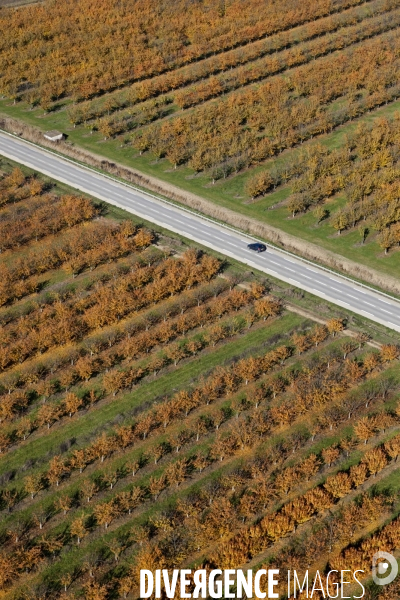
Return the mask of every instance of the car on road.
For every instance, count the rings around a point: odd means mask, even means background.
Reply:
[[[258,252],[262,252],[267,250],[267,249],[266,245],[258,242],[254,243],[248,244],[248,249]]]

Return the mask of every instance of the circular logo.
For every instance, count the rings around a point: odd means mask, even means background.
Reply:
[[[373,581],[378,585],[386,585],[394,581],[397,576],[398,572],[398,565],[397,561],[394,556],[389,553],[382,551],[378,551],[380,552],[375,553],[372,560],[372,573]],[[381,559],[385,559],[382,562],[377,562]]]

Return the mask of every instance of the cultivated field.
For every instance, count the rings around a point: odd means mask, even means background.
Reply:
[[[396,461],[400,452],[399,349],[394,343],[377,344],[366,335],[349,331],[337,315],[317,322],[287,309],[270,284],[226,270],[222,260],[189,247],[177,253],[165,238],[162,245],[151,231],[128,220],[108,219],[90,200],[65,193],[59,196],[48,183],[5,165],[0,184],[1,287],[0,292],[0,373],[1,597],[6,599],[83,598],[91,600],[138,597],[138,569],[201,565],[222,568],[271,563],[282,568],[366,568],[373,545],[392,552],[398,547],[399,474]]]
[[[59,128],[68,133],[71,142],[215,201],[220,205],[277,227],[386,274],[398,275],[399,265],[398,151],[399,43],[400,0],[356,0],[262,3],[257,0],[223,2],[212,0],[204,4],[136,2],[134,12],[127,3],[81,3],[60,2],[1,13],[0,25],[4,33],[0,48],[4,68],[0,76],[0,87],[7,99],[0,102],[0,110],[44,129]],[[365,173],[367,182],[357,196],[352,193]],[[361,147],[367,137],[375,136],[368,148]],[[390,213],[390,218],[381,219],[382,212]]]

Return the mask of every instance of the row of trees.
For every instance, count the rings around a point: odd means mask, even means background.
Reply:
[[[334,545],[348,543],[353,535],[379,516],[391,506],[391,501],[384,494],[378,495],[364,494],[355,501],[347,504],[334,511],[330,511],[328,516],[316,517],[312,530],[312,534],[292,534],[290,543],[275,553],[273,562],[268,564],[268,568],[280,568],[283,572],[295,568],[299,571],[309,569],[311,564],[320,560],[322,554],[331,552]],[[177,565],[170,553],[159,554],[153,550],[160,547],[164,550],[170,540],[168,531],[163,532],[160,526],[156,535],[147,546],[145,550],[139,552],[139,563],[141,567],[146,556],[152,568],[159,568],[162,562],[164,568],[175,568]],[[171,516],[169,522],[171,529],[178,527],[184,518],[188,529],[195,526],[196,531],[195,535],[202,535],[201,527],[196,525],[196,513],[197,505],[190,514],[185,504],[181,501],[175,510],[181,509],[174,520],[175,514]],[[133,567],[120,584],[120,592],[124,589],[132,590],[138,582]],[[226,502],[218,502],[218,495],[212,503],[216,510],[221,510],[223,519],[227,520],[227,526],[232,516]],[[189,531],[182,531],[180,539],[182,543],[182,537],[196,547],[195,541],[191,539]],[[282,594],[287,593],[287,583],[283,582],[282,588],[277,591]],[[201,564],[201,568],[208,570],[218,565]],[[229,568],[235,568],[237,564],[234,559],[229,564]],[[159,519],[156,523],[161,525],[163,519]],[[154,559],[149,561],[150,556]],[[266,588],[261,591],[267,592]],[[184,547],[181,552],[185,551]]]
[[[225,513],[228,507],[222,507],[220,503],[215,501],[217,499],[216,492],[209,489],[211,495],[213,506],[215,502],[215,509],[210,515],[208,510],[204,516],[209,515],[210,521],[206,519],[201,527],[201,536],[199,537],[199,531],[196,531],[196,539],[200,539],[196,544],[200,543],[203,538],[209,542],[214,537],[220,535],[224,527],[226,532],[231,531],[238,518],[242,519],[247,513],[249,503],[245,500],[241,503],[240,514],[239,512],[232,522],[234,512],[230,518],[229,513]],[[96,522],[101,526],[107,528],[110,522],[120,515],[130,511],[137,505],[138,491],[136,487],[133,491],[127,494],[121,493],[117,494],[112,501],[101,505],[96,509],[95,513]],[[175,466],[171,466],[165,475],[151,480],[149,489],[146,493],[150,495],[153,499],[158,497],[158,495],[166,485],[176,486],[179,482],[183,481],[182,477],[187,477],[190,473],[189,464],[181,460]],[[78,517],[72,522],[71,529],[73,533],[75,541],[78,542],[79,532],[81,532],[81,536],[79,540],[86,536],[88,532],[89,521],[86,515],[84,518]],[[65,471],[65,466],[59,458],[56,458],[51,466],[52,485],[56,486]],[[298,468],[305,469],[307,473],[315,472],[315,467],[319,460],[311,456],[307,462],[307,460],[300,464]],[[220,447],[218,439],[213,447],[211,457],[214,456],[214,460],[220,460]],[[237,447],[240,449],[242,443],[240,438],[241,428],[236,426],[231,431],[231,435],[235,435],[238,442]],[[323,456],[323,460],[331,463],[335,458],[335,448],[332,448],[333,458],[326,451]],[[115,477],[111,473],[106,484],[112,488]],[[194,465],[195,468],[202,470],[207,463],[200,460],[198,464]],[[229,480],[229,485],[235,489],[237,478],[235,476]],[[121,508],[119,505],[120,496],[124,496],[122,501],[126,507],[121,514]],[[134,497],[133,508],[130,503],[130,496],[133,492]],[[255,417],[259,428],[262,424],[261,419]],[[158,454],[155,446],[154,453],[156,463]],[[273,488],[266,481],[270,493]],[[256,484],[254,489],[259,491],[259,484]],[[332,481],[332,486],[336,491],[337,487]],[[118,498],[118,503],[114,505],[115,498]],[[171,544],[166,544],[166,548],[171,548]],[[64,505],[68,506],[65,510],[69,511],[68,502]],[[93,492],[88,491],[90,499]],[[216,520],[213,521],[212,514],[214,514]],[[187,506],[186,512],[191,512]],[[211,531],[215,531],[212,538]],[[254,478],[254,473],[250,476]],[[165,527],[165,525],[160,525],[160,527]],[[172,443],[176,444],[176,440]],[[344,448],[348,448],[347,444]],[[137,465],[134,470],[138,468]]]
[[[94,218],[97,212],[92,203],[87,199],[70,195],[66,195],[60,198],[49,194],[29,198],[28,202],[21,202],[7,209],[0,212],[0,252],[9,249],[16,248],[33,240],[37,241],[46,236],[74,226],[84,221],[88,221]],[[32,193],[32,187],[36,187],[36,194],[40,194],[43,185],[40,181],[36,180],[29,186]]]
[[[306,146],[288,155],[284,161],[273,164],[268,171],[263,171],[269,182],[268,188],[253,196],[264,193],[271,187],[290,184],[294,192],[298,193],[306,189],[313,202],[329,196],[345,188],[345,180],[356,170],[363,159],[375,159],[366,169],[362,169],[362,181],[367,176],[370,166],[376,171],[380,168],[384,168],[393,161],[397,163],[397,155],[393,152],[399,142],[398,131],[399,113],[395,112],[392,118],[378,117],[370,124],[359,123],[353,132],[345,136],[343,147],[332,149],[318,142]],[[367,184],[362,183],[360,191],[354,184],[350,200],[355,202],[362,199],[369,191],[364,189]],[[318,185],[325,190],[322,194],[319,190]],[[386,161],[383,160],[386,153]],[[387,153],[389,149],[390,157]]]
[[[219,568],[231,568],[233,564],[243,564],[274,543],[294,530],[297,526],[310,520],[312,516],[335,505],[339,500],[364,483],[369,477],[373,477],[400,454],[400,435],[391,441],[377,446],[366,452],[360,462],[350,467],[349,471],[339,471],[334,475],[327,478],[323,484],[315,487],[286,504],[279,510],[272,515],[267,515],[257,524],[251,526],[246,530],[241,530],[240,534],[230,539],[228,543],[221,544],[215,555],[210,558],[210,564],[217,564]]]
[[[229,374],[217,371],[201,388],[196,388],[193,393],[194,399],[185,392],[181,392],[160,409],[160,418],[151,414],[142,416],[134,428],[141,432],[137,434],[145,439],[153,428],[166,427],[174,415],[180,416],[180,402],[186,415],[199,404],[209,404],[223,394],[227,384],[223,382]],[[304,410],[304,399],[299,396],[299,390],[307,388],[321,388],[321,382],[319,377],[320,363],[315,363],[314,367],[303,373],[297,373],[290,387],[296,398],[297,411],[288,412],[287,406],[294,403],[290,400],[282,405],[280,401],[269,409],[263,418],[264,428],[268,423],[267,430],[272,426],[278,427],[301,415]],[[248,392],[246,401],[257,409],[264,398],[275,398],[284,391],[289,384],[285,377],[277,376],[261,384],[261,386]],[[383,380],[382,386],[374,387],[363,397],[352,396],[343,400],[345,412],[349,412],[349,417],[364,404],[366,398],[367,405],[381,394],[385,397],[390,388]],[[373,419],[361,421],[357,433],[365,442],[378,431],[388,426],[388,421],[382,418],[377,421]],[[49,427],[56,417],[57,406],[45,403],[36,415],[39,426],[45,424]],[[59,409],[62,408],[64,414],[72,415],[80,409],[84,401],[73,393],[68,393]],[[33,422],[25,418],[17,425],[18,437],[25,439],[32,429]],[[346,389],[349,384],[340,380],[337,370],[332,372],[332,378],[336,383],[336,394]],[[112,375],[106,385],[110,385],[109,391],[115,394],[117,384],[123,385],[123,373],[117,371],[121,376],[118,380]],[[221,440],[220,446],[227,453],[236,447],[237,440],[234,434],[232,445],[229,439]],[[228,392],[233,393],[240,385],[240,379],[234,381],[231,374],[228,379],[229,385]],[[328,365],[336,361],[345,361],[340,352],[326,357]],[[245,408],[246,403],[236,403],[235,411],[238,416]],[[109,450],[119,446],[118,434],[114,443],[102,441],[102,446],[111,444]],[[254,373],[242,374],[246,387],[250,378],[254,380]],[[329,426],[330,420],[326,414],[319,428]],[[336,426],[341,421],[337,412],[333,411],[332,418],[336,420]],[[92,403],[97,400],[95,394],[89,394],[87,402]],[[319,405],[326,392],[322,389],[319,393]],[[130,443],[136,438],[132,430],[129,434]],[[11,395],[4,398],[17,402],[17,397]],[[199,419],[199,424],[206,428],[206,420]],[[241,374],[246,363],[238,365]],[[87,452],[89,463],[93,458],[90,451]],[[136,369],[135,373],[139,377],[143,375],[144,369],[140,374]],[[374,362],[375,366],[379,364],[379,360]],[[221,420],[225,419],[221,413]],[[125,443],[129,439],[125,436]]]
[[[333,54],[312,64],[302,66],[292,70],[289,77],[277,76],[256,87],[247,87],[242,91],[229,94],[227,98],[159,123],[151,125],[134,136],[133,144],[141,151],[149,149],[158,157],[165,156],[174,164],[186,162],[196,171],[210,170],[211,177],[218,178],[263,160],[310,137],[329,131],[336,125],[370,108],[395,97],[398,93],[398,84],[393,75],[393,65],[397,60],[398,39],[394,33],[390,33],[338,54]],[[351,103],[332,108],[330,104],[339,96]],[[364,89],[362,97],[350,102],[357,90]],[[390,57],[387,62],[382,60],[382,56]]]
[[[37,352],[41,353],[53,347],[81,339],[89,332],[112,324],[124,317],[133,314],[186,288],[211,279],[220,268],[220,261],[204,254],[198,262],[185,271],[185,262],[168,259],[149,267],[142,267],[98,287],[84,299],[77,296],[69,303],[64,304],[60,302],[48,306],[27,317],[22,317],[3,332],[1,363],[4,369],[17,362],[22,362]],[[137,248],[138,237],[143,242],[143,234],[135,234],[130,243],[132,249]],[[103,252],[110,252],[107,245]],[[121,247],[126,250],[125,240]],[[146,242],[151,240],[150,233]],[[242,305],[239,300],[238,308]]]
[[[200,385],[190,392],[182,391],[178,392],[158,406],[150,411],[140,415],[133,424],[124,426],[111,435],[102,434],[87,446],[68,457],[62,459],[64,473],[76,469],[83,470],[86,465],[96,460],[102,462],[121,447],[125,448],[146,439],[153,432],[158,432],[174,421],[178,422],[183,417],[187,417],[192,410],[201,406],[208,406],[223,396],[233,394],[250,379],[255,379],[257,372],[261,373],[271,369],[275,364],[280,362],[290,355],[289,348],[282,346],[258,359],[259,366],[254,365],[254,359],[243,359],[235,366],[225,369],[220,368],[213,373]],[[68,400],[74,401],[76,396],[68,396]],[[247,372],[253,365],[253,372]]]
[[[216,97],[268,77],[310,62],[318,58],[388,31],[397,28],[400,23],[400,13],[397,9],[388,14],[380,15],[367,19],[360,24],[352,25],[345,29],[324,37],[304,43],[299,47],[290,48],[272,56],[263,57],[251,62],[245,66],[240,66],[221,75],[214,76],[175,93],[173,97],[176,104],[182,109],[197,105],[211,98]]]
[[[136,557],[136,567],[140,568],[143,560],[149,560],[150,547],[147,540],[152,537],[152,545],[156,544],[160,549],[159,560],[164,562],[164,566],[178,566],[190,553],[226,536],[248,518],[254,515],[257,509],[254,501],[258,498],[265,505],[280,496],[282,492],[272,486],[266,477],[267,473],[260,471],[260,465],[255,462],[250,464],[246,472],[234,471],[222,477],[220,481],[206,487],[201,493],[202,498],[195,497],[188,500],[179,500],[174,512],[167,515],[157,515],[150,520],[149,528],[136,533],[132,541],[145,546]],[[356,504],[348,506],[341,511],[342,516],[353,517],[339,527],[336,533],[336,540],[340,535],[345,541],[350,531],[354,531],[356,517],[366,521],[377,515],[385,502],[384,496],[372,498],[366,496]],[[174,466],[168,469],[166,474],[154,482],[153,497],[157,498],[163,483],[167,484],[170,474],[174,474],[169,484],[175,486],[180,484],[184,479],[184,461],[178,461]],[[318,459],[314,454],[299,463],[297,468],[307,479],[318,473]],[[334,504],[344,491],[344,487],[336,487],[335,476],[330,476],[324,485]],[[288,516],[294,514],[299,519],[303,507],[301,502],[295,501],[286,505],[284,511]],[[213,559],[205,564],[209,569],[214,566],[230,568],[237,566],[237,556],[232,555],[223,565]],[[382,467],[382,463],[377,465],[376,451],[372,450],[366,455],[365,460],[373,470]],[[320,495],[314,487],[307,497],[313,496],[317,511],[326,508]],[[352,474],[359,482],[365,479],[368,472],[361,462],[362,469],[353,468]],[[108,503],[97,511],[102,519],[104,508],[109,521],[113,518]],[[391,453],[396,446],[398,455],[400,451],[400,437],[392,439]],[[174,544],[170,536],[179,527],[179,535],[174,537]],[[175,524],[175,512],[183,514],[178,520]],[[79,521],[80,531],[86,533],[85,529]],[[135,582],[129,577],[131,588]],[[325,455],[329,452],[330,448],[326,448]],[[348,452],[348,445],[343,446]],[[103,525],[108,527],[107,520]],[[251,484],[246,483],[250,478]]]
[[[117,226],[105,220],[79,224],[72,228],[59,233],[54,239],[46,240],[39,249],[30,248],[29,251],[14,257],[12,264],[0,263],[0,306],[26,294],[26,287],[37,287],[37,280],[29,281],[32,276],[44,273],[49,270],[62,267],[69,273],[75,275],[85,268],[93,269],[100,264],[112,260],[149,245],[153,238],[152,234],[143,228],[133,235],[126,230],[126,225]]]
[[[364,8],[356,6],[346,11],[313,21],[304,25],[262,39],[220,54],[215,55],[200,61],[133,84],[129,87],[103,97],[80,103],[68,109],[74,123],[85,122],[91,119],[96,119],[150,99],[173,91],[240,65],[246,64],[259,58],[287,48],[296,46],[304,42],[353,25],[362,21],[369,16],[381,14],[396,8],[395,0],[388,3],[384,0],[373,0],[370,4],[370,14],[366,15]],[[175,98],[173,94],[168,97],[171,101]]]
[[[145,126],[152,122],[166,117],[171,111],[169,105],[172,101],[165,97],[150,100],[137,107],[132,107],[122,110],[122,109],[110,116],[101,116],[96,119],[96,113],[90,102],[83,104],[73,104],[67,108],[68,120],[76,127],[77,124],[83,123],[92,133],[96,130],[100,132],[104,137],[104,139]]]
[[[31,360],[26,364],[21,366],[17,372],[6,373],[0,378],[2,394],[11,395],[13,390],[24,391],[29,394],[32,390],[32,386],[40,385],[45,389],[54,376],[58,377],[61,387],[69,387],[64,385],[63,378],[64,369],[67,365],[72,366],[81,358],[94,356],[106,350],[120,357],[125,341],[148,330],[152,327],[184,314],[188,310],[194,319],[198,319],[201,326],[206,324],[210,310],[208,304],[213,298],[217,299],[227,288],[229,284],[225,281],[217,280],[211,283],[200,284],[192,290],[182,292],[176,299],[171,297],[141,314],[124,320],[123,324],[118,323],[116,318],[116,324],[108,327],[103,331],[86,336],[81,344],[77,346],[68,346],[60,348],[54,348],[51,354]],[[3,328],[2,332],[1,343],[5,345],[11,343],[12,337],[10,331],[24,332],[24,336],[31,331],[29,319],[22,317],[15,328],[15,321],[10,321],[14,326]],[[51,301],[47,297],[44,304],[38,303],[38,312],[45,310],[48,300],[51,305],[70,299],[68,294],[62,298],[57,295]],[[141,257],[151,264],[160,257],[145,251]],[[37,396],[46,399],[48,395],[38,389]],[[113,281],[118,277],[118,273],[110,271],[110,277]],[[219,312],[222,317],[225,304],[225,300],[220,306]],[[33,311],[32,320],[35,321],[36,311]],[[193,315],[191,309],[198,308]]]
[[[7,204],[19,202],[41,193],[43,189],[43,184],[37,178],[26,178],[19,167],[15,167],[11,173],[1,176],[0,178],[0,207],[6,206]]]
[[[114,398],[120,390],[131,387],[149,374],[157,374],[161,369],[169,364],[177,365],[179,361],[187,357],[193,356],[209,345],[215,346],[218,341],[231,337],[242,331],[246,326],[246,319],[239,313],[238,318],[223,321],[190,338],[184,338],[178,342],[166,343],[179,334],[172,327],[166,337],[164,323],[161,326],[163,333],[162,339],[157,340],[157,329],[152,330],[152,335],[142,336],[141,350],[136,352],[141,356],[145,356],[156,345],[164,346],[163,350],[144,361],[142,360],[128,368],[108,370],[117,362],[121,360],[121,356],[117,354],[82,358],[77,361],[76,366],[63,373],[62,378],[66,384],[67,374],[71,375],[68,383],[76,383],[78,378],[86,382],[93,374],[105,371],[102,382],[103,392],[100,397],[111,394]],[[3,452],[12,441],[25,440],[34,429],[44,426],[48,428],[56,421],[67,415],[71,417],[83,408],[90,408],[99,398],[93,390],[81,397],[69,391],[63,399],[51,402],[47,399],[34,413],[33,417],[27,417],[26,410],[30,399],[22,389],[6,395],[1,399],[0,408],[1,421],[3,422],[18,415],[24,414],[23,418],[12,426],[8,433],[5,428],[1,444]],[[46,383],[42,381],[36,387],[38,396],[44,393],[50,394],[57,391],[53,381]],[[198,323],[191,321],[189,327],[196,327]],[[132,361],[131,348],[128,359]]]
[[[368,492],[334,510],[330,510],[327,515],[317,516],[311,528],[306,535],[297,532],[291,536],[286,546],[274,555],[273,568],[278,568],[284,571],[295,568],[299,573],[308,570],[311,581],[317,568],[322,575],[320,560],[322,556],[337,552],[339,548],[345,546],[366,527],[372,522],[386,514],[393,508],[393,501],[384,494],[375,494]],[[334,595],[335,574],[331,572],[330,594]],[[307,596],[297,592],[296,597],[302,600]],[[317,592],[312,595],[319,600],[324,597]],[[282,588],[279,593],[285,593]],[[328,573],[329,569],[324,572]]]
[[[185,545],[186,538],[183,531],[179,530],[179,536],[173,544],[171,537],[173,529],[169,514],[167,519],[162,515],[156,515],[149,525],[156,530],[157,536],[154,541],[161,550],[160,560],[163,559],[166,567],[172,560],[175,567],[178,561],[184,558],[199,547],[205,547],[212,541],[228,534],[238,526],[240,521],[248,519],[253,513],[256,506],[251,497],[252,503],[245,497],[238,506],[236,492],[240,495],[239,490],[243,485],[239,474],[232,473],[223,484],[224,490],[231,489],[234,493],[231,500],[227,500],[226,493],[220,493],[217,489],[203,487],[208,506],[197,519],[193,519],[193,509],[197,515],[198,501],[192,508],[187,504],[181,508],[190,519],[190,530],[194,530],[194,545]],[[72,536],[72,542],[78,543],[90,533],[95,524],[102,528],[108,529],[109,524],[116,519],[127,514],[137,506],[137,496],[142,493],[136,486],[132,491],[125,494],[119,492],[112,499],[102,503],[92,511],[81,516],[77,513],[71,521],[69,532]],[[210,459],[200,457],[198,462],[192,466],[184,460],[180,459],[161,476],[156,477],[151,480],[148,489],[143,487],[143,492],[151,499],[157,498],[161,491],[170,485],[174,488],[183,482],[183,477],[187,478],[194,468],[200,471],[204,469]],[[329,465],[339,458],[335,447],[326,449],[321,458],[310,456],[308,462],[300,461],[298,468],[305,471],[304,477],[313,472],[321,459]],[[146,528],[136,530],[132,542],[139,540],[139,552],[137,559],[136,567],[142,559],[147,561],[147,566],[154,563],[149,563],[149,548],[146,541],[147,532]],[[264,482],[270,497],[275,491],[269,480],[261,473],[261,480],[255,480],[255,470],[248,474],[253,479],[254,494],[248,495],[254,497],[258,490],[258,502],[266,502],[261,493],[261,483]],[[115,558],[114,551],[118,558],[130,542],[118,537],[112,541],[114,550],[109,559],[115,564],[119,564],[119,560]],[[242,427],[234,426],[228,436],[236,435],[236,448],[240,451],[244,439]],[[51,466],[54,472],[52,485],[57,489],[57,482],[64,475],[60,474],[60,462],[58,458]],[[104,485],[113,488],[118,475],[107,469],[104,473]],[[220,441],[216,440],[212,447],[210,456],[211,460],[220,461],[221,446]],[[60,501],[60,507],[56,510],[70,512],[72,506],[64,496]],[[342,489],[339,484],[345,487],[345,483],[327,479],[326,484],[331,486],[336,493]],[[41,520],[45,522],[50,515],[35,514],[35,527],[40,529]],[[381,460],[370,453],[366,457],[373,470]],[[390,451],[396,455],[396,439],[399,447],[398,439],[394,437]],[[255,416],[257,428],[261,427],[265,419]],[[55,543],[54,535],[47,533],[45,537],[46,541]],[[154,446],[154,457],[151,453],[151,461],[158,461],[159,454]],[[84,489],[82,484],[82,494],[88,493],[90,501],[93,491]],[[343,440],[343,451],[348,452],[349,445]],[[63,540],[58,539],[58,553],[63,546]],[[39,547],[36,536],[30,546]],[[98,556],[97,561],[104,566],[105,554],[101,560]],[[272,457],[268,456],[265,463],[273,464]],[[282,494],[286,493],[286,489],[279,484]],[[9,551],[6,557],[14,557],[14,553]],[[37,563],[34,559],[31,564],[33,568]],[[212,510],[208,507],[211,500]],[[117,497],[119,503],[113,503]],[[237,564],[234,557],[232,564]],[[362,472],[357,475],[362,478]],[[108,566],[113,571],[112,564]],[[274,475],[276,481],[278,473]],[[127,587],[129,582],[124,581]],[[292,451],[288,446],[288,452]],[[249,470],[253,468],[250,464]],[[90,519],[92,512],[94,516]],[[316,370],[320,370],[320,365]],[[250,443],[245,441],[246,445]]]
[[[371,230],[378,232],[377,242],[387,252],[393,246],[400,243],[400,210],[398,205],[400,168],[398,149],[399,140],[398,129],[400,115],[396,112],[392,119],[376,118],[372,124],[360,123],[354,133],[347,138],[343,148],[331,150],[319,144],[313,145],[301,152],[286,165],[257,173],[246,182],[246,193],[253,198],[267,193],[281,184],[290,183],[292,194],[285,203],[292,216],[316,206],[314,213],[318,223],[330,215],[324,207],[325,200],[339,193],[345,196],[346,204],[331,216],[330,223],[339,234],[344,230],[358,227],[363,244]]]
[[[68,282],[62,287],[43,293],[19,311],[7,311],[3,317],[0,344],[4,346],[13,344],[23,339],[42,327],[47,322],[55,320],[55,326],[59,325],[59,320],[70,313],[70,318],[82,318],[86,310],[102,302],[103,294],[107,295],[104,289],[111,289],[115,294],[118,290],[122,293],[144,287],[155,279],[163,277],[163,261],[167,258],[155,248],[148,247],[142,252],[132,252],[124,262],[109,268],[106,273],[95,274],[82,286],[78,284],[74,286]],[[83,334],[91,327],[90,318],[87,323],[80,325]],[[110,318],[110,322],[117,320],[118,310],[114,307],[110,309],[110,315],[115,311],[114,319]]]
[[[206,488],[201,492],[203,508],[197,498],[191,510],[188,504],[184,506],[178,503],[178,510],[184,509],[186,518],[190,517],[191,528],[195,526],[197,544],[206,544],[216,537],[229,532],[234,524],[238,525],[238,519],[244,520],[256,510],[254,502],[258,496],[260,501],[265,502],[288,491],[264,481],[260,490],[261,479],[265,479],[265,474],[260,471],[260,466],[257,461],[247,468],[243,476],[234,472],[224,477],[217,486]],[[202,470],[209,463],[199,456],[191,463],[184,459],[169,464],[161,477],[151,479],[149,485],[145,488],[137,486],[126,491],[117,493],[111,501],[95,505],[93,512],[97,525],[107,528],[114,519],[126,513],[131,514],[132,510],[149,497],[155,499],[166,486],[178,486],[192,472],[193,468]],[[19,537],[26,537],[29,528],[36,527],[41,529],[51,516],[61,511],[65,514],[71,510],[74,500],[65,495],[58,497],[54,506],[39,513],[35,512],[31,523],[9,531],[10,542],[19,542]],[[72,519],[70,527],[70,533],[79,545],[94,525],[87,513]],[[299,462],[296,468],[307,480],[316,474],[321,461],[314,454]],[[52,485],[58,486],[60,479],[65,471],[65,467],[58,456],[51,461],[48,477]],[[88,481],[80,487],[83,504],[90,502],[98,489],[98,484]],[[222,507],[217,498],[226,499],[225,489],[230,489],[232,503],[239,493],[240,503],[235,512],[230,502],[225,507],[219,520],[217,516]],[[26,489],[33,497],[40,489],[40,481],[29,475],[26,479]],[[118,478],[118,474],[107,471],[102,476],[102,485],[112,489]],[[156,530],[169,531],[168,523],[171,519],[155,519],[151,522]],[[248,491],[248,495],[242,495],[236,490],[246,484],[247,477],[253,480]],[[326,463],[330,448],[326,448],[321,454]],[[137,531],[133,541],[143,540]],[[160,456],[154,447],[155,463]],[[283,461],[284,453],[279,452],[277,456]],[[198,516],[196,522],[193,521],[194,509]],[[391,442],[392,453],[395,446],[395,438]],[[211,503],[214,509],[211,513],[207,508]],[[279,473],[274,475],[276,482],[279,478]],[[139,467],[138,463],[133,468],[135,472]],[[336,494],[338,489],[332,484]],[[225,512],[230,507],[228,516]],[[348,444],[343,447],[348,450]],[[265,465],[270,464],[266,459]],[[264,488],[266,495],[261,492]]]
[[[251,0],[244,5],[236,0],[222,6],[219,0],[210,0],[206,10],[195,4],[188,6],[181,0],[172,6],[167,2],[160,3],[135,0],[135,19],[127,6],[102,2],[93,6],[88,3],[82,7],[82,16],[77,18],[76,11],[65,1],[51,7],[47,13],[41,6],[24,7],[20,14],[13,11],[3,11],[0,21],[1,30],[6,32],[0,46],[3,68],[0,80],[1,91],[14,99],[26,93],[30,102],[39,101],[44,106],[65,95],[70,95],[76,100],[89,98],[104,91],[111,90],[137,80],[155,75],[195,61],[216,52],[221,52],[280,31],[338,12],[347,7],[361,5],[363,0],[340,0],[333,6],[322,0],[315,2],[307,0],[300,7],[294,6],[287,0],[278,10],[274,3],[263,4],[258,0]],[[69,56],[68,62],[61,60],[57,52],[61,47],[63,56]],[[24,86],[27,69],[30,75],[28,85]],[[70,43],[74,37],[76,45]],[[47,29],[42,29],[45,22]],[[164,17],[160,19],[161,10]]]
[[[35,511],[30,522],[22,522],[8,531],[8,550],[7,555],[14,577],[19,573],[16,550],[20,553],[34,547],[43,558],[47,545],[51,545],[54,553],[60,552],[64,543],[71,541],[78,545],[97,526],[107,530],[112,521],[126,514],[130,515],[134,509],[147,500],[157,498],[160,492],[167,486],[178,487],[193,469],[203,469],[200,455],[189,461],[182,459],[169,463],[161,478],[151,478],[149,484],[144,487],[136,486],[115,494],[110,501],[97,503],[91,511],[76,511],[74,517],[69,520],[69,528],[61,535],[55,537],[48,533],[40,538],[39,543],[33,536],[37,530],[41,531],[52,516],[59,513],[67,514],[73,509],[74,499],[67,495],[59,496],[55,503],[40,512]],[[170,515],[155,514],[143,528],[133,528],[131,535],[123,540],[115,539],[108,544],[116,563],[126,547],[136,543],[146,548],[150,537],[157,538],[168,562],[171,558],[172,548],[168,541],[174,524],[188,535],[197,537],[197,544],[203,546],[229,528],[237,526],[242,510],[238,512],[234,510],[235,498],[240,496],[240,489],[255,477],[256,470],[261,476],[260,466],[254,462],[249,470],[243,473],[233,472],[224,476],[214,485],[207,486],[198,493],[197,497],[190,500],[179,500]],[[82,504],[88,506],[96,492],[96,486],[87,484],[81,487]],[[57,456],[53,461],[52,466],[55,486],[60,475],[59,462]],[[112,489],[115,481],[112,475],[105,473],[103,477],[105,485]],[[33,496],[36,492],[31,480],[28,486]],[[91,570],[96,571],[97,557],[91,566]],[[256,489],[257,480],[250,484],[252,488]],[[36,566],[37,561],[33,560],[30,568]],[[181,549],[179,553],[180,561],[183,557]]]
[[[186,418],[190,411],[202,404],[208,405],[223,394],[223,381],[230,374],[217,371],[204,383],[203,388],[194,389],[195,400],[185,392],[179,392],[170,401],[148,414],[141,416],[134,426],[126,426],[118,428],[114,437],[107,437],[104,433],[86,449],[75,451],[67,461],[62,461],[64,474],[75,468],[82,472],[86,465],[97,458],[103,462],[105,458],[120,447],[125,449],[139,438],[146,439],[151,431],[172,425],[176,419],[180,420],[183,412]],[[239,400],[232,405],[231,415],[237,418],[242,411],[252,407],[256,409],[251,420],[238,426],[234,425],[224,438],[218,438],[212,449],[211,457],[218,460],[243,448],[243,444],[253,444],[258,435],[262,436],[274,426],[279,427],[281,423],[275,423],[272,408],[265,413],[257,412],[261,401],[266,398],[275,398],[277,394],[281,393],[289,383],[283,376],[271,378],[259,387],[250,389],[247,393],[245,402]],[[172,436],[170,444],[171,450],[176,446],[177,450],[195,436],[197,441],[211,426],[218,430],[220,424],[228,417],[225,411],[214,412],[211,416],[201,415],[197,419],[192,432],[188,432],[187,428]],[[357,434],[363,441],[370,438],[374,433],[390,425],[389,420],[382,417],[375,419],[363,419],[359,423]],[[287,492],[300,479],[302,472],[291,469],[286,471],[274,485],[276,489]],[[65,408],[73,414],[81,405],[80,399],[74,394],[68,394],[64,400]],[[328,452],[322,451],[323,461],[329,465],[337,459],[339,452],[334,447]],[[154,449],[155,463],[168,450],[165,445],[156,445]],[[316,377],[321,365],[314,366],[314,377]],[[302,374],[296,374],[292,386],[301,378]],[[239,384],[232,388],[232,381],[229,390],[232,394]],[[358,400],[358,406],[353,408],[353,412],[364,403]],[[201,401],[200,396],[208,392]],[[367,425],[370,433],[365,434]],[[314,467],[318,466],[318,462],[314,461]],[[209,395],[212,389],[216,390]]]
[[[343,567],[344,563],[349,568],[354,570],[358,569],[362,569],[367,572],[368,566],[368,557],[378,548],[390,553],[397,549],[399,544],[400,528],[400,519],[396,518],[366,539],[357,545],[351,545],[347,548],[337,557],[331,559],[330,564],[331,568],[335,569],[339,566]]]
[[[384,494],[365,494],[360,496],[354,501],[340,507],[336,510],[330,510],[327,516],[317,516],[312,527],[312,533],[303,534],[296,533],[291,535],[289,543],[282,549],[275,553],[273,561],[261,568],[278,568],[284,571],[295,568],[299,571],[310,569],[310,564],[317,564],[320,570],[321,555],[328,554],[340,544],[347,544],[353,536],[392,507],[393,501]],[[154,551],[156,547],[165,548],[164,539],[168,537],[168,533],[159,531],[157,537],[152,540],[150,544],[145,542],[146,548],[139,553],[140,559],[140,564],[144,569],[143,559],[147,559],[152,568],[172,568],[176,566],[167,553],[163,555]],[[120,584],[120,592],[124,589],[131,590],[138,584],[133,567],[124,579],[124,585]],[[187,514],[181,503],[180,507],[181,513],[191,525],[194,519]],[[277,589],[279,593],[284,594],[287,589],[287,583],[283,582],[282,587]],[[208,570],[218,565],[201,564],[201,568]],[[234,559],[229,564],[229,568],[235,568],[237,564]],[[313,596],[323,599],[323,595],[316,592]],[[306,594],[298,593],[296,597],[306,598]],[[171,528],[179,525],[171,519]],[[222,509],[222,503],[212,502]],[[335,595],[335,589],[331,587],[331,594]],[[223,516],[228,516],[225,508]],[[267,592],[266,586],[262,591]],[[160,526],[163,519],[159,519]],[[330,570],[327,566],[326,573]],[[336,581],[333,576],[332,582]],[[390,598],[395,596],[384,596]]]

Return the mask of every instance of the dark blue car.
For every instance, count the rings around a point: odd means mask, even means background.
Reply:
[[[258,252],[262,252],[267,250],[267,246],[261,243],[257,242],[255,243],[248,244],[248,249]]]

